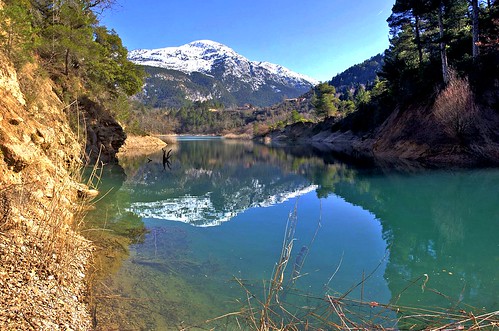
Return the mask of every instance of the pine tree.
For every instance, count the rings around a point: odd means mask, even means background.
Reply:
[[[333,116],[338,110],[338,106],[340,101],[336,94],[335,87],[330,85],[326,82],[318,85],[314,88],[315,96],[313,101],[313,105],[315,108],[317,117],[322,118]]]
[[[479,11],[478,0],[471,0],[472,10],[472,52],[473,58],[476,62],[477,57],[478,59],[479,51]]]
[[[3,49],[6,55],[14,61],[14,63],[19,65],[27,61],[31,58],[32,52],[36,46],[38,41],[36,37],[36,31],[33,27],[32,22],[33,19],[28,9],[27,3],[23,1],[12,1],[4,5],[4,6],[0,11],[0,45]]]

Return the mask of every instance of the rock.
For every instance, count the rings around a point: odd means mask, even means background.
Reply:
[[[85,96],[79,100],[80,109],[82,109],[87,125],[87,140],[85,148],[86,155],[92,164],[98,161],[105,163],[118,163],[116,155],[119,149],[124,143],[126,139],[126,134],[120,124],[98,104]]]
[[[3,155],[3,158],[8,167],[13,171],[17,173],[21,171],[28,166],[30,160],[26,158],[25,149],[21,145],[5,143],[6,144],[0,145],[0,149]]]
[[[17,118],[13,118],[8,121],[9,123],[9,124],[17,126],[18,125],[19,125],[25,121],[22,118],[18,117]]]
[[[145,155],[153,153],[168,145],[167,143],[160,139],[156,137],[150,136],[128,136],[126,140],[124,145],[120,148],[119,153],[121,155],[128,155],[126,156],[135,155]]]
[[[99,192],[98,190],[92,189],[83,184],[79,184],[77,187],[77,194],[78,198],[86,200],[90,200],[98,196]]]

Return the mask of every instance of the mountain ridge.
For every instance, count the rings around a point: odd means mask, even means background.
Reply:
[[[217,42],[209,40],[199,40],[176,47],[169,47],[154,49],[141,49],[129,51],[128,59],[134,63],[145,67],[149,76],[146,80],[146,85],[140,98],[144,103],[157,107],[165,107],[177,105],[181,99],[193,101],[218,100],[224,95],[231,94],[234,100],[228,105],[240,105],[248,103],[265,106],[278,102],[288,97],[296,97],[306,92],[319,81],[295,72],[283,66],[264,61],[251,61],[239,54],[229,47]],[[198,74],[206,76],[203,82],[199,84],[199,77],[191,80],[192,75]],[[167,78],[160,73],[158,69],[163,69],[169,73]],[[162,98],[161,95],[177,96],[174,98]],[[172,86],[171,80],[178,82],[177,86]],[[169,80],[170,84],[164,84],[165,79]],[[223,100],[231,100],[226,96]],[[146,68],[157,68],[152,70]]]
[[[281,65],[265,61],[254,61],[250,60],[236,52],[231,48],[223,44],[210,40],[198,40],[176,47],[169,47],[154,49],[139,49],[130,51],[128,58],[133,62],[137,64],[176,70],[186,73],[198,72],[209,73],[214,65],[221,59],[227,57],[231,57],[236,58],[241,61],[248,62],[255,67],[262,67],[274,74],[278,73],[284,75],[316,85],[319,81],[313,78],[293,71]]]

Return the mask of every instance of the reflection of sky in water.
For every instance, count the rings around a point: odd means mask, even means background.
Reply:
[[[269,280],[280,253],[288,216],[296,206],[298,218],[293,251],[287,272],[289,276],[300,251],[308,251],[300,277],[293,286],[302,293],[312,293],[320,299],[324,294],[345,293],[372,273],[363,286],[353,289],[348,297],[411,306],[450,306],[462,299],[467,303],[497,310],[499,248],[495,234],[499,219],[498,197],[499,171],[426,172],[406,174],[356,170],[340,163],[326,164],[320,159],[308,157],[300,158],[260,146],[253,151],[247,144],[240,146],[233,142],[229,146],[220,140],[182,141],[174,155],[176,163],[172,171],[165,172],[159,163],[136,162],[140,167],[127,169],[128,180],[119,192],[128,199],[121,209],[140,215],[149,231],[143,243],[131,247],[131,259],[124,264],[119,276],[162,289],[164,306],[169,306],[167,293],[176,291],[164,284],[176,284],[175,276],[185,282],[186,301],[178,301],[178,305],[190,307],[195,297],[199,298],[196,310],[200,312],[216,306],[221,314],[231,310],[236,300],[245,301],[244,292],[233,280],[233,276],[240,278],[258,295],[263,294],[263,280]],[[313,303],[289,294],[288,300],[295,300],[303,307]],[[422,290],[420,278],[427,274],[426,292]],[[155,180],[143,180],[146,175]],[[448,296],[437,295],[438,290]]]
[[[366,281],[363,294],[365,299],[390,301],[390,294],[383,276],[388,257],[386,255],[386,244],[382,237],[382,230],[379,222],[374,219],[373,215],[359,207],[355,207],[335,196],[319,200],[314,192],[309,192],[297,198],[293,198],[267,208],[254,207],[240,213],[227,222],[215,227],[199,228],[186,225],[182,226],[188,234],[190,245],[190,251],[194,260],[215,262],[220,267],[216,273],[205,275],[204,282],[209,289],[209,283],[228,283],[234,276],[246,280],[257,287],[261,286],[263,280],[269,280],[281,250],[283,238],[289,214],[296,206],[298,219],[295,235],[293,254],[287,271],[289,275],[302,247],[307,247],[308,252],[301,272],[302,276],[292,286],[301,292],[321,296],[328,292],[332,294],[349,290],[351,286],[360,281],[363,273],[368,274],[376,269],[373,277]],[[174,222],[148,217],[145,221],[146,226],[153,228],[170,227]],[[237,298],[242,294],[240,286],[229,286],[223,298]],[[133,247],[142,257],[148,253],[142,251],[143,245]],[[353,297],[360,297],[360,287],[351,293]],[[336,269],[339,271],[330,279]],[[289,296],[290,300],[297,299]]]

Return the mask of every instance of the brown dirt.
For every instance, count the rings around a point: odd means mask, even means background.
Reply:
[[[499,114],[491,109],[479,109],[476,120],[471,128],[461,137],[447,133],[445,125],[435,115],[434,109],[430,106],[413,106],[406,109],[396,109],[375,131],[367,133],[359,133],[335,131],[331,129],[334,123],[334,118],[318,124],[300,123],[290,126],[279,132],[272,132],[269,136],[270,140],[278,143],[291,141],[308,144],[326,144],[331,151],[357,158],[370,159],[376,163],[381,163],[385,165],[409,162],[415,162],[424,165],[443,167],[454,166],[463,167],[499,164]]]
[[[128,157],[136,155],[147,155],[152,154],[158,151],[167,146],[167,143],[159,138],[151,136],[132,136],[128,135],[126,139],[124,145],[119,149],[118,157],[122,157],[124,156]]]
[[[51,81],[44,78],[35,65],[28,65],[19,74],[0,52],[0,276],[0,330],[90,330],[91,319],[84,301],[86,293],[86,269],[91,253],[91,244],[77,233],[77,223],[80,203],[78,196],[87,189],[75,180],[81,165],[79,161],[81,148],[69,126],[64,111],[65,107],[52,90],[56,88]]]

